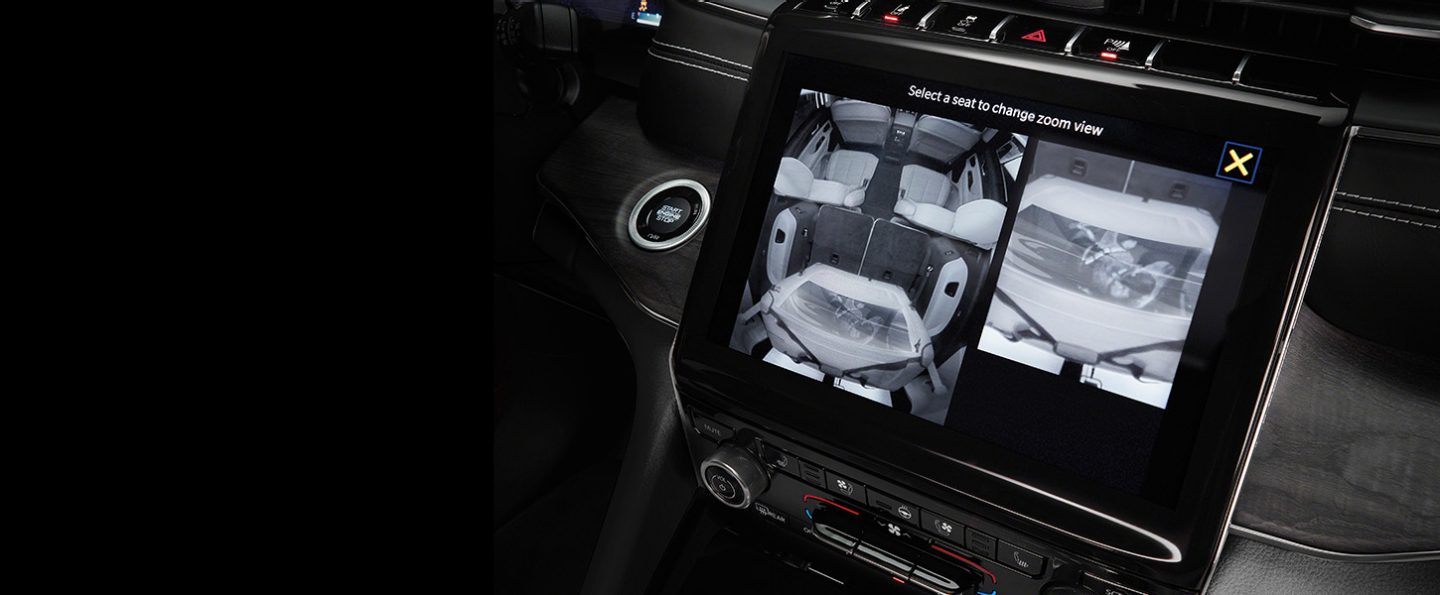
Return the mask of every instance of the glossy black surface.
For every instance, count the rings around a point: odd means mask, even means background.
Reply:
[[[955,5],[945,5],[927,24],[927,31],[977,40],[986,40],[1007,15],[1001,11]]]
[[[889,542],[876,545],[902,559],[919,562],[919,567],[953,577],[968,575],[979,581],[975,593],[995,592],[1010,595],[1038,595],[1050,585],[1065,584],[1078,585],[1085,571],[1137,586],[1150,595],[1188,595],[1194,592],[1127,576],[1106,564],[1090,559],[1084,550],[1064,550],[1023,532],[911,491],[910,486],[883,478],[819,450],[762,431],[724,413],[710,412],[715,419],[736,429],[736,439],[730,445],[748,444],[760,452],[781,452],[824,475],[844,477],[865,486],[868,504],[834,491],[824,481],[802,482],[773,465],[769,490],[758,497],[757,505],[743,514],[764,519],[769,526],[783,527],[796,536],[824,546],[821,551],[882,580],[897,574],[893,569],[853,555],[855,542],[878,536]],[[918,526],[907,522],[894,507],[875,506],[877,493],[919,508],[921,521]],[[717,451],[717,445],[698,432],[687,434],[692,459],[698,463]],[[687,400],[682,406],[693,417],[707,410],[704,404]],[[842,536],[831,534],[822,539],[817,529],[822,524],[857,539],[835,539]],[[915,574],[902,577],[914,586]],[[883,538],[887,533],[896,539]]]
[[[995,34],[995,40],[1000,43],[1024,48],[1057,53],[1064,53],[1069,42],[1078,31],[1079,25],[1066,22],[1017,15],[1000,27]]]
[[[710,226],[719,226],[702,252],[675,359],[682,394],[832,450],[887,476],[910,480],[917,490],[1061,543],[1096,551],[1097,557],[1123,569],[1174,585],[1198,587],[1217,551],[1220,527],[1228,514],[1250,429],[1280,331],[1285,328],[1316,209],[1328,188],[1338,149],[1343,111],[1260,97],[1183,81],[1136,77],[1121,68],[933,43],[926,34],[882,33],[868,25],[832,20],[821,31],[815,19],[778,15],[754,74]],[[1212,396],[1198,416],[1200,431],[1179,504],[1174,511],[1075,484],[1044,466],[1023,464],[905,416],[880,415],[869,403],[826,399],[812,385],[780,370],[764,369],[707,337],[714,318],[734,309],[723,303],[739,293],[723,272],[747,267],[758,223],[747,199],[766,193],[773,170],[752,167],[767,150],[763,130],[789,119],[789,110],[770,110],[782,90],[778,77],[787,52],[821,54],[830,59],[1019,96],[1061,97],[1072,107],[1218,135],[1234,131],[1284,155],[1266,163],[1275,178],[1237,306],[1227,320],[1231,331],[1216,353],[1218,374],[1209,389]],[[1068,503],[978,470],[981,466],[1063,497]],[[1178,562],[1158,561],[1170,557],[1155,536],[1174,543],[1182,553]]]

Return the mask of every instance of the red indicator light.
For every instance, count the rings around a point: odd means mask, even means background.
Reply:
[[[1118,54],[1114,52],[1107,52],[1101,52],[1100,55],[1101,58],[1107,60],[1118,60]]]
[[[883,21],[890,23],[899,23],[899,16],[895,15],[890,15],[888,14],[883,16]]]
[[[811,500],[815,500],[835,507],[845,511],[853,515],[859,515],[859,512],[828,499],[810,494],[805,494],[802,498],[802,503]]]
[[[891,575],[892,580],[899,584],[904,584],[905,582],[904,580],[898,577],[892,576]]]
[[[1031,41],[1042,43],[1047,43],[1046,33],[1042,28],[1021,37],[1021,39]]]
[[[994,574],[972,561],[966,558],[932,543],[931,548],[944,554],[950,557],[960,561],[978,570],[986,575],[990,580],[992,584],[998,584],[998,579]]]

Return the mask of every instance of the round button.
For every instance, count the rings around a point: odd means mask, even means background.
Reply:
[[[749,507],[753,501],[769,487],[769,477],[765,466],[761,463],[747,450],[732,444],[724,444],[702,462],[700,469],[704,485],[714,496],[727,506],[742,509]]]
[[[694,209],[689,199],[677,193],[669,196],[658,202],[644,225],[649,231],[665,236],[680,230],[690,221]]]
[[[718,470],[711,470],[707,482],[712,489],[715,495],[730,503],[735,503],[742,497],[740,491],[736,486],[733,479]]]
[[[683,244],[700,231],[707,219],[710,206],[709,192],[704,186],[694,180],[678,179],[663,183],[649,190],[632,208],[628,222],[628,236],[637,246],[646,250],[668,250]]]

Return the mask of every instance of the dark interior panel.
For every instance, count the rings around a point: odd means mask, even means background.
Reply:
[[[1367,554],[1440,550],[1440,440],[1435,429],[1440,427],[1440,361],[1359,338],[1336,327],[1306,308],[1297,321],[1236,510],[1235,523],[1299,543],[1335,552]]]
[[[1308,304],[1325,319],[1351,333],[1379,343],[1415,353],[1440,354],[1432,333],[1419,330],[1440,328],[1440,283],[1436,282],[1434,271],[1440,270],[1440,164],[1440,139],[1414,143],[1406,137],[1384,138],[1362,134],[1350,144],[1307,297]]]
[[[1270,595],[1294,595],[1380,593],[1431,593],[1440,580],[1440,561],[1398,564],[1351,562],[1324,559],[1233,536],[1228,541],[1208,593],[1231,595],[1265,594]]]
[[[693,0],[670,0],[662,26],[649,50],[640,95],[640,123],[649,137],[669,147],[693,152],[715,159],[724,158],[747,84],[765,19],[781,3],[774,0],[727,0],[718,3]]]
[[[585,120],[545,162],[538,175],[539,188],[557,201],[580,223],[589,241],[639,304],[673,325],[679,320],[690,278],[703,236],[703,230],[687,243],[669,251],[653,252],[640,249],[630,240],[626,227],[631,209],[648,190],[664,182],[679,178],[693,179],[714,192],[718,182],[720,163],[713,159],[663,148],[645,138],[637,124],[635,103],[621,98],[610,98]]]

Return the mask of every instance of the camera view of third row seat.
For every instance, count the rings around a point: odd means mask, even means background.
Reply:
[[[964,153],[971,150],[981,138],[982,131],[968,124],[934,116],[923,115],[915,123],[908,148],[909,153],[922,155],[943,164],[948,164],[955,161]]]

